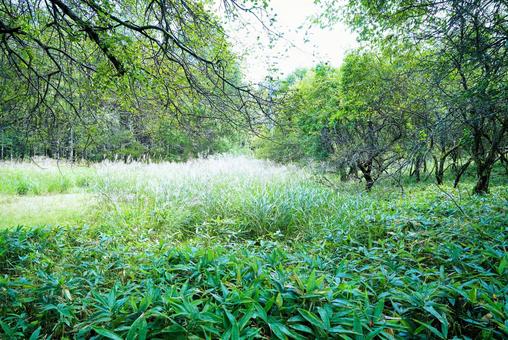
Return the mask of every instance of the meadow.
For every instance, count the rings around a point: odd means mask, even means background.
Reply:
[[[458,189],[407,181],[404,192],[386,180],[367,194],[360,183],[347,182],[328,187],[313,170],[290,165],[284,166],[243,156],[220,156],[186,162],[157,164],[106,162],[86,166],[45,160],[35,163],[0,162],[0,337],[8,339],[89,339],[158,339],[177,338],[270,339],[339,338],[350,339],[505,338],[508,334],[508,184],[501,170],[494,177],[489,196],[470,195],[474,180],[466,178]]]

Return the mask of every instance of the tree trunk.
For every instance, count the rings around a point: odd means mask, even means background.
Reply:
[[[477,164],[477,181],[475,186],[473,192],[480,195],[487,194],[489,190],[489,187],[490,177],[492,169],[492,165],[486,164]]]
[[[70,131],[69,149],[69,158],[70,162],[73,162],[74,160],[74,138],[73,129],[71,126]]]
[[[508,175],[508,160],[504,154],[502,153],[500,153],[500,158],[501,162],[503,165],[505,170],[505,174]]]
[[[500,125],[497,121],[491,125],[497,128],[488,141],[488,149],[485,147],[484,142],[485,128],[482,124],[481,121],[472,128],[473,135],[472,156],[477,168],[477,182],[472,193],[481,195],[489,192],[489,183],[492,170],[497,159],[497,155],[501,153],[500,147],[504,137],[508,129],[508,117],[504,117]]]
[[[340,166],[339,169],[340,180],[341,182],[345,182],[346,181],[348,176],[347,175],[347,170],[345,166]]]
[[[374,184],[374,180],[372,176],[372,159],[369,160],[363,163],[358,162],[358,167],[362,173],[363,176],[366,182],[366,191],[369,192],[372,188]]]
[[[472,160],[473,159],[469,159],[468,161],[459,168],[454,181],[454,187],[455,189],[458,185],[462,176],[465,172],[469,166]]]
[[[482,130],[478,128],[473,130],[473,148],[472,152],[473,156],[477,169],[477,181],[473,191],[474,194],[483,195],[488,193],[489,189],[489,185],[491,172],[496,159],[497,143],[497,136],[495,136],[488,152],[487,153],[483,144],[482,135]]]
[[[366,191],[370,192],[374,184],[374,180],[373,179],[370,170],[368,173],[364,173],[364,178],[366,181]]]
[[[445,157],[438,158],[434,156],[435,168],[435,175],[436,181],[438,185],[442,185],[444,180],[444,167],[446,159]]]
[[[420,182],[421,180],[421,175],[422,159],[419,155],[415,160],[413,174],[415,177],[416,182]]]

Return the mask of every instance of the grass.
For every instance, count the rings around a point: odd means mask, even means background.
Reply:
[[[79,167],[70,165],[65,163],[61,164],[51,160],[43,160],[36,163],[0,162],[0,194],[18,195],[22,196],[29,195],[37,195],[57,193],[66,193],[86,191],[93,183],[96,177],[95,169],[88,167]]]
[[[76,225],[34,227],[36,220],[25,219],[22,228],[14,216],[0,234],[0,333],[7,338],[27,337],[137,339],[152,338],[362,338],[502,338],[508,336],[508,196],[506,183],[499,179],[488,197],[469,196],[472,183],[466,181],[458,190],[425,185],[408,185],[403,196],[386,182],[367,195],[353,182],[334,190],[318,184],[310,172],[291,166],[284,167],[243,157],[223,157],[186,163],[138,164],[101,163],[88,168],[62,166],[71,184],[65,190],[81,197],[89,209]],[[50,192],[48,183],[58,181],[59,172],[49,168],[50,174],[25,164],[7,166],[11,179],[24,178],[37,183],[41,192]],[[2,188],[12,202],[5,210],[26,210],[16,203],[23,199],[40,199],[46,202],[45,196],[22,196],[14,190],[14,179]],[[87,178],[85,187],[79,184],[81,178]]]
[[[95,200],[94,195],[87,193],[76,193],[72,194],[59,194],[32,196],[24,196],[0,195],[0,206],[2,206],[0,213],[0,228],[21,225],[39,226],[44,225],[74,225],[82,223],[86,219]]]

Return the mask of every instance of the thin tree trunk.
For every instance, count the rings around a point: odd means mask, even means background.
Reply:
[[[462,176],[465,172],[469,166],[472,161],[472,159],[469,159],[467,162],[460,167],[456,175],[456,177],[454,181],[454,187],[455,189],[458,185]]]
[[[505,171],[505,172],[508,176],[508,160],[504,154],[502,153],[500,153],[500,159],[502,164],[503,164]]]
[[[481,164],[477,164],[477,181],[475,186],[473,192],[480,195],[487,194],[489,191],[489,187],[490,177],[492,169],[492,166],[488,164],[484,163],[483,164],[479,163]]]
[[[340,180],[341,182],[345,182],[346,181],[348,176],[347,175],[347,170],[345,166],[340,166],[339,169]]]
[[[416,183],[421,181],[421,173],[422,161],[422,157],[418,155],[414,163],[414,169],[412,175],[415,176]]]
[[[481,195],[489,193],[489,185],[492,169],[496,160],[497,148],[500,141],[504,133],[506,126],[504,125],[492,139],[492,142],[488,151],[486,153],[482,139],[482,130],[478,128],[474,129],[473,138],[474,138],[473,145],[473,156],[477,169],[477,181],[472,193]]]
[[[486,194],[489,190],[489,183],[492,170],[497,159],[497,155],[501,153],[500,147],[508,129],[508,117],[504,117],[501,123],[497,121],[491,124],[497,128],[489,141],[489,146],[487,151],[483,143],[483,138],[485,129],[481,121],[476,123],[472,130],[473,134],[472,156],[477,167],[477,182],[473,190],[473,194]]]
[[[435,156],[433,156],[435,164],[435,174],[436,182],[438,185],[442,185],[444,181],[444,166],[446,158],[444,157],[440,157],[439,159]]]
[[[70,131],[70,135],[69,150],[69,158],[70,162],[73,162],[74,160],[74,138],[73,129],[71,125]]]

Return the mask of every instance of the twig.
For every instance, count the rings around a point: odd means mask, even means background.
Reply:
[[[461,212],[463,215],[469,218],[469,216],[464,210],[458,203],[454,197],[449,193],[447,192],[438,185],[434,184],[437,188],[449,198],[456,206]]]

